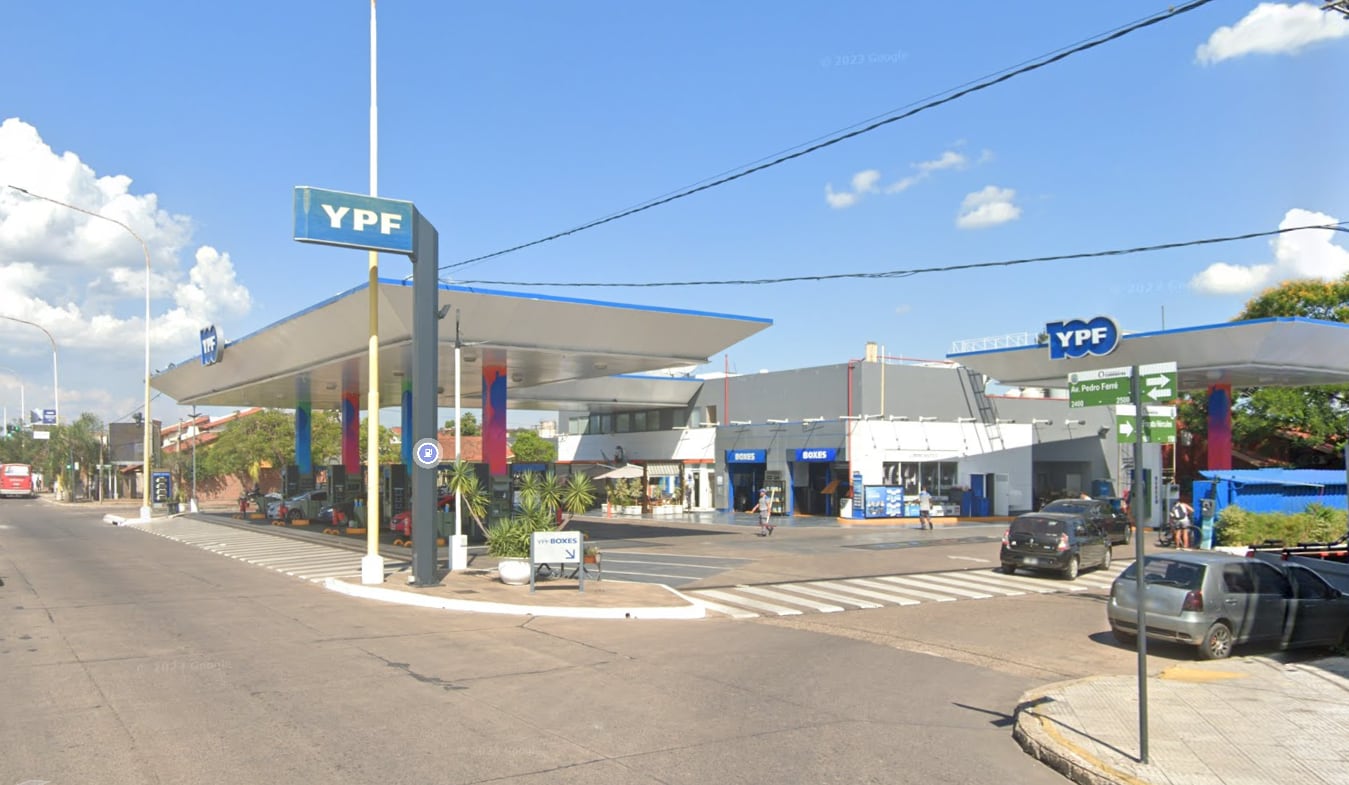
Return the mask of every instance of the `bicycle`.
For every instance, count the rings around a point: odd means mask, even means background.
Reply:
[[[1162,547],[1178,547],[1176,534],[1178,530],[1185,530],[1188,534],[1187,540],[1193,545],[1196,539],[1199,528],[1188,522],[1180,523],[1169,519],[1158,531],[1157,546]]]

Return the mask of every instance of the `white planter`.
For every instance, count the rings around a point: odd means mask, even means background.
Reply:
[[[510,585],[524,585],[529,583],[531,566],[527,559],[510,558],[501,560],[498,565],[498,571],[500,579],[503,583]]]
[[[642,509],[641,505],[628,505],[623,508],[623,514],[637,516],[641,516],[642,512]]]

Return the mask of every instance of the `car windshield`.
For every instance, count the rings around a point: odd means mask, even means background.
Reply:
[[[1068,528],[1064,520],[1036,517],[1023,517],[1013,521],[1010,528],[1011,533],[1027,533],[1039,535],[1048,534],[1057,534],[1066,532]]]
[[[1083,501],[1061,500],[1052,502],[1043,507],[1044,511],[1082,513],[1090,511],[1093,507],[1090,503]]]
[[[1206,566],[1164,557],[1147,557],[1144,567],[1144,582],[1149,584],[1174,586],[1188,590],[1198,590],[1202,587]],[[1128,566],[1121,574],[1120,579],[1125,580],[1136,579],[1137,572],[1136,563]]]

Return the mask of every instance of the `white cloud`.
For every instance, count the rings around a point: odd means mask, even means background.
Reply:
[[[1270,264],[1242,266],[1219,262],[1212,265],[1191,279],[1191,287],[1205,293],[1223,295],[1255,291],[1268,285],[1273,275],[1274,266]]]
[[[854,205],[858,200],[858,196],[850,192],[835,192],[832,187],[832,184],[826,184],[826,200],[830,207],[837,209],[843,209]]]
[[[852,184],[854,191],[859,194],[864,193],[873,192],[877,183],[881,177],[881,173],[873,168],[856,173],[852,179]]]
[[[981,190],[967,195],[963,200],[956,224],[959,228],[970,229],[990,227],[1018,219],[1022,209],[1014,204],[1016,190],[990,185]]]
[[[143,391],[146,248],[150,257],[152,363],[157,367],[195,354],[198,330],[223,316],[244,316],[252,305],[248,290],[238,282],[229,256],[204,245],[195,251],[192,266],[184,273],[180,260],[191,250],[192,219],[163,210],[155,193],[135,194],[129,175],[99,175],[73,152],[56,153],[44,142],[36,128],[14,117],[0,122],[0,314],[37,323],[50,332],[59,349],[62,409],[86,400],[101,417],[121,417],[138,404]],[[49,341],[38,329],[0,318],[0,364],[20,370],[29,384],[32,401],[51,401],[51,388],[40,388],[41,378],[51,379]],[[144,249],[125,227],[10,189],[9,184],[126,224],[145,241]],[[103,390],[80,398],[80,390]]]
[[[1338,279],[1349,273],[1349,250],[1335,242],[1342,235],[1331,229],[1309,229],[1276,235],[1270,242],[1274,259],[1272,263],[1242,265],[1225,262],[1214,263],[1193,278],[1189,285],[1200,293],[1223,295],[1250,293],[1286,280],[1297,279]],[[1280,229],[1333,224],[1339,222],[1334,217],[1318,212],[1295,208],[1289,210],[1279,225]]]
[[[902,192],[924,180],[935,172],[948,169],[962,169],[969,165],[968,157],[958,152],[947,150],[935,159],[910,164],[910,168],[916,170],[915,174],[906,176],[882,188],[878,188],[882,175],[879,170],[869,169],[860,171],[851,178],[852,192],[835,192],[830,184],[826,186],[826,201],[832,208],[841,209],[856,205],[864,194],[881,192],[890,195]],[[978,163],[982,163],[991,160],[992,154],[986,150]]]
[[[1196,51],[1196,59],[1200,64],[1208,65],[1249,54],[1293,54],[1318,41],[1349,37],[1349,19],[1337,13],[1323,11],[1314,4],[1303,2],[1294,5],[1275,3],[1262,3],[1234,25],[1219,27]]]

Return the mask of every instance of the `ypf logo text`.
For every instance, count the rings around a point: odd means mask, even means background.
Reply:
[[[1113,320],[1104,316],[1099,316],[1087,321],[1077,319],[1046,324],[1048,338],[1050,359],[1080,358],[1089,355],[1103,356],[1110,353],[1117,347],[1119,339],[1119,329]]]

